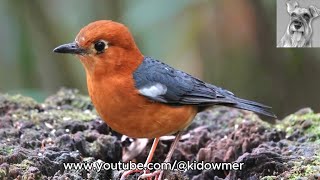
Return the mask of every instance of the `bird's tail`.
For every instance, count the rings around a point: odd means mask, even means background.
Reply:
[[[261,104],[256,102],[243,99],[233,96],[231,99],[232,99],[238,103],[232,104],[230,104],[231,107],[238,108],[240,109],[252,111],[259,114],[274,118],[276,118],[276,115],[271,111],[271,107]],[[230,95],[229,97],[230,98]]]
[[[271,111],[271,107],[267,106],[263,104],[248,100],[239,98],[235,96],[232,92],[229,91],[215,86],[210,84],[208,84],[206,85],[214,89],[218,94],[218,95],[222,95],[226,99],[230,101],[226,103],[223,103],[223,105],[235,108],[251,111],[256,113],[262,115],[273,118],[277,118],[275,114]],[[231,100],[231,104],[230,102]]]

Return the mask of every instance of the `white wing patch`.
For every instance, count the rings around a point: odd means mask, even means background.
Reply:
[[[149,86],[146,86],[140,89],[139,88],[139,92],[143,95],[150,97],[156,97],[160,95],[164,95],[167,91],[167,87],[164,85],[160,83],[156,83]]]

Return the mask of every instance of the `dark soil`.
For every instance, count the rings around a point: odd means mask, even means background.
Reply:
[[[152,140],[137,140],[124,137],[110,129],[97,115],[88,97],[78,94],[76,90],[61,89],[58,93],[47,98],[44,103],[39,103],[30,98],[18,95],[12,96],[0,94],[0,179],[114,179],[118,179],[122,172],[109,170],[66,170],[62,163],[71,162],[85,162],[89,163],[118,162],[127,157],[136,162],[144,162],[152,144]],[[245,111],[223,107],[216,107],[199,114],[190,126],[185,132],[186,136],[181,140],[173,156],[172,161],[236,162],[244,164],[242,170],[233,171],[205,170],[189,170],[185,172],[173,171],[166,171],[164,175],[169,179],[191,179],[195,180],[218,179],[306,179],[320,179],[320,115],[307,108],[300,110],[273,124],[262,121],[255,114]],[[172,138],[168,136],[159,143],[153,162],[163,162],[172,142]],[[137,179],[139,174],[135,174],[127,179]],[[132,146],[134,150],[128,151]],[[143,142],[148,144],[144,147]]]

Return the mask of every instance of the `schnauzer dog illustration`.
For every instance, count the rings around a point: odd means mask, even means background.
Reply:
[[[297,2],[288,1],[290,2],[287,2],[287,10],[290,16],[290,20],[286,31],[279,44],[278,43],[278,47],[312,47],[311,42],[312,28],[311,23],[313,19],[319,16],[320,12],[320,11],[317,7],[311,6],[307,7],[309,8],[305,8],[299,7],[299,6]]]

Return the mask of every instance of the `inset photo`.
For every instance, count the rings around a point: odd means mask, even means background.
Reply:
[[[295,48],[316,47],[320,47],[320,17],[319,19],[320,11],[320,0],[277,0],[277,47],[282,48]]]

